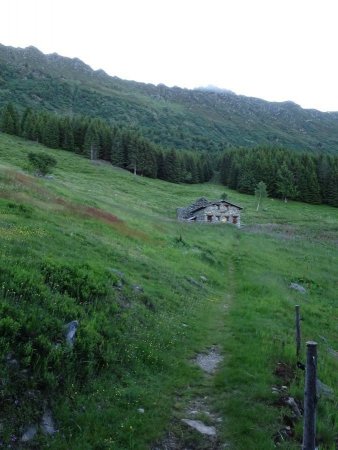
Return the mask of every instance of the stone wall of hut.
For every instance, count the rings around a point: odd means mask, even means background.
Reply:
[[[240,210],[233,206],[220,204],[222,205],[211,205],[199,211],[194,214],[197,222],[214,223],[228,223],[236,225],[240,228]]]

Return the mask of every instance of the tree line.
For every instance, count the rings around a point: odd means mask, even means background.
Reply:
[[[269,197],[288,199],[317,204],[322,203],[338,207],[338,157],[324,154],[300,153],[285,149],[272,147],[260,147],[252,149],[231,149],[218,153],[199,152],[186,150],[167,150],[145,138],[137,129],[120,125],[110,125],[106,120],[84,116],[61,116],[55,113],[35,111],[27,107],[22,114],[10,103],[3,108],[0,118],[0,131],[42,143],[48,147],[68,150],[92,159],[102,159],[136,174],[164,180],[175,183],[202,183],[210,180],[214,176],[214,171],[219,170],[221,183],[242,193],[254,194],[260,181],[265,183]]]
[[[126,127],[119,125],[111,125],[103,119],[93,118],[82,116],[63,116],[53,113],[38,111],[34,111],[30,108],[26,108],[21,114],[13,104],[7,104],[2,111],[0,121],[0,131],[41,143],[50,148],[68,150],[92,159],[101,159],[111,162],[112,164],[131,171],[137,174],[153,178],[157,178],[171,182],[202,183],[210,180],[213,175],[212,161],[209,155],[205,153],[198,153],[186,150],[167,150],[143,137],[139,131],[130,127]]]
[[[305,153],[299,154],[289,150],[263,147],[265,148],[228,150],[224,153],[220,162],[220,177],[223,184],[242,193],[253,194],[259,182],[264,182],[269,196],[276,198],[290,199],[315,204],[327,204],[338,208],[338,157],[324,154],[316,155]]]

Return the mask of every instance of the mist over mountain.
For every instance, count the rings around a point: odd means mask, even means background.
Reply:
[[[209,84],[209,85],[204,86],[200,86],[194,89],[200,91],[219,93],[222,94],[232,94],[237,95],[232,91],[228,89],[222,88],[221,88],[217,86]]]
[[[302,151],[338,153],[338,112],[325,113],[312,109],[304,109],[292,102],[270,102],[255,98],[238,95],[230,91],[211,86],[190,90],[177,87],[170,88],[162,84],[156,85],[124,80],[114,76],[110,76],[102,70],[95,70],[77,58],[63,57],[55,53],[46,55],[34,47],[16,48],[0,45],[0,107],[9,102],[13,102],[21,109],[28,106],[36,109],[56,112],[60,114],[75,115],[79,114],[103,118],[114,124],[123,124],[137,128],[152,141],[168,148],[204,150],[212,151],[232,147],[277,146]]]

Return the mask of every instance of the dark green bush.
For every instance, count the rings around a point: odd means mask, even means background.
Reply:
[[[44,176],[51,172],[54,167],[56,166],[57,162],[55,158],[51,156],[44,153],[38,153],[30,152],[28,155],[29,162],[38,173]]]
[[[56,291],[62,294],[66,294],[80,302],[90,302],[96,299],[102,298],[108,295],[108,281],[102,273],[96,271],[87,264],[75,265],[64,263],[60,263],[52,261],[49,261],[44,263],[41,271],[44,277],[46,284],[54,291]]]

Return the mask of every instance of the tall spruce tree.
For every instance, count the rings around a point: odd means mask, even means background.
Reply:
[[[110,160],[113,165],[120,167],[124,167],[125,159],[124,161],[123,142],[123,136],[121,131],[119,128],[115,128],[114,130],[113,128],[112,138],[112,142]]]
[[[101,147],[100,149],[100,144],[99,127],[97,122],[94,120],[90,122],[90,123],[86,131],[84,141],[83,148],[83,152],[89,159],[94,160],[99,158]]]
[[[67,117],[59,121],[60,139],[61,148],[66,150],[73,151],[75,150],[75,145],[74,134],[71,119]]]
[[[165,162],[164,166],[165,180],[166,180],[173,183],[177,183],[181,181],[182,179],[182,167],[175,150],[171,150],[166,153],[164,160]]]
[[[328,181],[327,194],[327,203],[332,206],[338,207],[338,158],[335,158],[335,161],[331,169],[331,170]]]
[[[298,160],[297,169],[297,180],[298,196],[299,200],[309,203],[318,204],[321,202],[320,193],[320,188],[313,159],[308,155],[306,154],[301,156]]]
[[[47,146],[55,149],[60,147],[60,136],[59,123],[57,117],[51,114],[47,114],[45,120],[44,125],[42,133],[42,143]]]
[[[281,167],[278,171],[277,176],[277,192],[283,197],[285,204],[289,198],[294,199],[297,194],[297,189],[295,185],[294,175],[289,169],[285,161],[284,161]]]
[[[0,125],[0,130],[5,133],[15,135],[20,135],[20,121],[18,112],[14,105],[12,103],[8,103],[3,109],[1,116]]]

